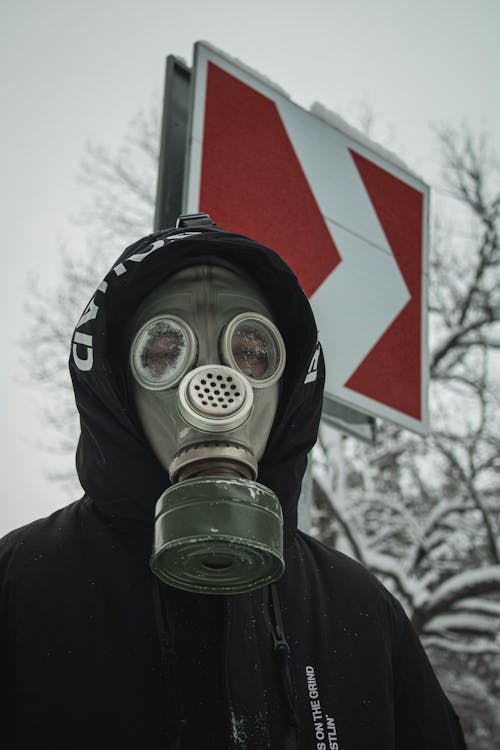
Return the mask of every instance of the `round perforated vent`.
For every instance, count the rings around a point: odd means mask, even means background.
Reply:
[[[205,365],[194,370],[186,375],[179,387],[179,408],[182,415],[189,424],[210,432],[218,432],[238,427],[244,423],[248,417],[253,403],[253,394],[252,389],[246,378],[231,368],[220,365]]]
[[[212,415],[226,415],[238,411],[244,402],[245,394],[244,385],[238,375],[221,372],[221,368],[217,367],[198,374],[190,380],[188,391],[189,400],[192,405],[199,413]]]

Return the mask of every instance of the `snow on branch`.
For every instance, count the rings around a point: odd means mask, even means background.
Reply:
[[[398,559],[385,554],[378,553],[371,549],[364,550],[364,563],[370,570],[376,574],[392,579],[396,585],[398,590],[398,594],[406,600],[412,609],[420,608],[429,596],[426,589],[417,578],[406,575],[400,562]]]
[[[360,562],[364,563],[363,546],[357,538],[351,525],[342,511],[340,504],[336,502],[328,482],[319,474],[314,477],[314,491],[321,496],[327,505],[330,506],[334,515],[341,527],[352,549],[354,555]]]
[[[480,635],[494,637],[498,629],[498,622],[497,618],[473,613],[454,612],[447,614],[438,615],[427,622],[424,626],[424,633],[441,635],[444,637],[451,631],[471,635]]]
[[[494,601],[489,599],[471,598],[470,599],[460,600],[453,605],[452,609],[458,611],[470,611],[487,615],[495,616],[500,618],[500,601]]]
[[[444,637],[422,634],[422,641],[426,649],[434,647],[442,650],[446,650],[459,653],[460,654],[481,655],[485,654],[500,655],[500,647],[494,643],[489,639],[477,639],[469,643],[465,643],[462,639],[452,640],[448,634]]]
[[[431,616],[445,611],[457,601],[482,594],[500,592],[500,565],[494,565],[456,574],[442,583],[436,590],[429,595],[425,608],[426,620],[429,621]]]
[[[471,509],[471,503],[465,503],[462,499],[458,501],[446,499],[438,503],[431,511],[425,524],[421,530],[420,538],[408,558],[407,563],[407,574],[414,572],[420,562],[430,547],[430,540],[432,532],[439,526],[446,526],[445,521],[446,517],[454,513],[464,513]]]

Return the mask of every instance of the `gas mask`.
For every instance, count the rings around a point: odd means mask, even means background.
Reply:
[[[281,377],[285,364],[285,347],[262,292],[244,272],[223,262],[209,259],[176,272],[146,297],[130,322],[129,383],[136,411],[149,444],[170,477],[171,483],[156,504],[155,534],[151,565],[153,572],[166,583],[188,591],[226,594],[250,591],[278,579],[283,574],[282,515],[279,500],[271,490],[257,482],[258,462],[263,455],[277,408]]]

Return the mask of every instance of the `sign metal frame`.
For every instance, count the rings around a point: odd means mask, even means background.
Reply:
[[[158,184],[155,228],[172,226],[178,213],[200,212],[199,197],[203,141],[204,91],[206,87],[207,63],[211,61],[264,95],[271,96],[285,107],[299,110],[297,117],[305,115],[317,120],[315,115],[307,112],[292,102],[280,91],[248,69],[203,43],[196,43],[193,71],[171,55],[168,59],[162,132],[160,170]],[[413,175],[406,175],[396,157],[393,163],[389,162],[392,172],[400,179],[406,179],[412,186],[416,185],[423,195],[422,259],[421,340],[421,392],[422,420],[404,419],[380,403],[376,409],[369,399],[360,398],[355,402],[341,394],[326,393],[323,415],[325,421],[343,432],[351,434],[364,441],[372,443],[375,439],[375,417],[386,419],[425,435],[428,430],[427,401],[427,355],[428,205],[429,191],[425,184]],[[387,167],[387,157],[378,150],[371,154],[366,140],[355,143],[357,152],[382,167]],[[352,133],[341,133],[341,137],[352,138]],[[314,310],[314,294],[312,301]]]

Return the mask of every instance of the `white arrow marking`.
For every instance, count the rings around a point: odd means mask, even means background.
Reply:
[[[360,176],[348,149],[352,147],[361,154],[364,150],[331,126],[318,119],[312,121],[311,115],[290,102],[279,100],[277,105],[285,127],[342,260],[311,297],[311,303],[317,319],[327,364],[326,391],[337,394],[374,345],[391,324],[411,297]]]

